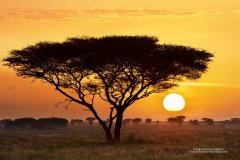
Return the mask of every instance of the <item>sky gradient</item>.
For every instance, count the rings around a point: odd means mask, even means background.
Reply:
[[[240,65],[239,61],[240,57],[239,51],[240,51],[239,39],[240,35],[240,0],[213,0],[209,1],[175,0],[168,1],[148,0],[149,1],[139,0],[126,1],[120,0],[91,0],[87,1],[71,0],[44,0],[40,1],[34,0],[0,0],[0,59],[6,56],[9,51],[13,49],[20,49],[28,45],[41,41],[64,41],[67,37],[84,36],[123,35],[148,35],[157,36],[161,43],[169,43],[185,45],[205,49],[216,54],[213,62],[210,64],[208,72],[202,76],[200,80],[181,83],[179,87],[170,90],[165,93],[152,95],[145,99],[137,102],[125,112],[125,117],[139,117],[146,118],[151,117],[154,119],[166,120],[167,117],[179,115],[185,115],[188,119],[195,118],[211,117],[217,120],[226,119],[233,117],[240,117]],[[14,71],[5,67],[0,63],[0,119],[6,118],[29,117],[50,117],[52,116],[70,118],[84,118],[92,114],[82,109],[84,108],[73,103],[67,111],[62,107],[56,108],[54,105],[65,99],[50,85],[36,81],[33,84],[31,79],[24,79],[15,75]],[[184,110],[179,112],[171,112],[164,110],[162,103],[164,96],[173,92],[181,94],[186,99],[186,106]],[[102,117],[106,117],[106,106],[98,100],[97,105]]]

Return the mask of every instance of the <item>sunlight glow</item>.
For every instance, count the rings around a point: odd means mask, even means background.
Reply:
[[[170,93],[172,94],[169,94],[164,98],[163,103],[165,109],[169,111],[179,111],[183,109],[185,105],[185,101],[183,97],[181,95],[174,93]]]

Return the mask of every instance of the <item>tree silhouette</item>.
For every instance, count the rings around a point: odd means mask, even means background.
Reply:
[[[2,119],[1,121],[0,119],[0,124],[2,124],[5,128],[5,126],[7,123],[11,123],[13,121],[10,119]]]
[[[123,125],[131,124],[129,123],[132,122],[132,119],[124,119],[123,121]]]
[[[71,119],[71,121],[70,121],[72,126],[77,125],[79,125],[83,123],[83,120],[81,119]]]
[[[196,119],[192,120],[190,120],[189,123],[194,126],[198,126],[199,124],[198,120]]]
[[[67,125],[69,122],[68,120],[64,118],[59,118],[54,117],[50,118],[42,118],[38,119],[36,127],[36,129],[43,130],[50,130],[63,129],[67,127]]]
[[[41,118],[37,120],[33,118],[29,117],[30,118],[19,118],[12,121],[13,120],[7,119],[2,122],[5,122],[4,127],[6,129],[12,130],[13,129],[30,130],[35,129],[39,130],[48,129],[54,130],[52,129],[59,129],[66,128],[68,123],[68,120],[63,118],[54,118],[56,117],[48,118]]]
[[[154,121],[157,123],[160,123],[160,121],[158,120]]]
[[[231,124],[231,121],[229,120],[222,120],[221,123],[224,124],[228,124],[226,125]]]
[[[232,124],[240,125],[240,118],[231,118],[230,121]]]
[[[173,125],[175,124],[177,120],[175,119],[177,118],[173,118],[171,117],[166,120]]]
[[[86,120],[89,124],[90,125],[94,124],[93,123],[96,119],[97,118],[91,117],[87,117]],[[104,123],[105,123],[105,122],[104,121]]]
[[[160,93],[172,87],[177,86],[178,82],[187,79],[198,79],[207,70],[207,66],[214,55],[206,51],[185,46],[166,44],[159,44],[157,37],[143,36],[106,36],[101,38],[92,37],[70,38],[63,42],[41,42],[27,47],[20,50],[13,50],[8,57],[4,59],[6,65],[15,70],[18,76],[41,80],[55,86],[56,90],[65,96],[67,105],[74,102],[86,107],[100,123],[106,134],[107,141],[120,141],[120,132],[122,124],[124,111],[136,101],[146,97],[153,93]],[[96,97],[100,97],[103,101],[107,101],[109,105],[109,125],[105,124],[95,109],[95,101]],[[116,118],[114,134],[111,133],[112,123]]]
[[[151,118],[147,118],[146,120],[145,118],[145,122],[148,124],[149,124],[153,121],[152,120]]]
[[[16,119],[13,121],[6,121],[5,125],[5,129],[17,129],[24,130],[35,129],[37,122],[37,120],[33,118],[29,117],[25,118],[20,118]]]
[[[140,124],[142,121],[142,119],[140,118],[135,118],[131,121],[135,124]]]
[[[176,123],[179,125],[182,125],[184,120],[186,117],[184,116],[176,116],[178,117],[171,118],[171,117],[166,120],[173,125]]]
[[[202,118],[203,122],[204,120],[206,124],[210,126],[212,126],[214,122],[213,119],[209,118]]]
[[[186,117],[184,116],[177,116],[176,118],[176,122],[178,125],[182,125],[184,120]]]

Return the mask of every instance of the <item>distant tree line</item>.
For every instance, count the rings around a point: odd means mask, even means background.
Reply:
[[[199,121],[196,119],[192,120],[189,120],[189,123],[194,126],[198,126],[199,125]]]
[[[24,130],[30,130],[34,129],[39,130],[53,130],[66,128],[69,121],[66,119],[62,118],[58,118],[52,117],[54,118],[42,118],[38,119],[30,118],[21,118],[13,120],[9,119],[4,119],[0,121],[1,124],[3,125],[4,129],[9,130],[19,130],[17,129]]]
[[[219,121],[223,124],[228,125],[240,125],[240,118],[232,118],[229,120],[225,120]],[[211,118],[202,118],[201,120],[206,124],[209,126],[213,126],[214,122],[215,121]],[[198,126],[199,125],[199,121],[196,119],[192,120],[189,120],[189,123],[194,126]]]
[[[181,126],[183,124],[184,120],[186,117],[184,116],[179,116],[175,117],[171,117],[167,119],[168,122],[173,125],[176,124],[180,125]],[[202,118],[202,122],[203,120],[207,125],[212,126],[214,121],[212,120],[214,119],[208,118]],[[189,124],[195,126],[199,126],[199,121],[196,119],[190,119],[189,122]]]
[[[186,117],[184,116],[179,116],[175,117],[171,117],[166,120],[173,125],[175,124],[182,125],[184,120]]]
[[[91,117],[87,117],[86,120],[89,124],[90,125],[94,124],[93,123],[96,119],[97,118]]]
[[[79,125],[83,123],[84,121],[81,119],[72,119],[70,122],[72,126]]]
[[[143,122],[144,120],[140,118],[134,118],[132,119],[128,118],[123,120],[123,125],[127,125],[131,123],[137,125]],[[150,118],[146,118],[148,119],[145,119],[145,123],[147,124],[151,124],[152,122],[157,123],[161,122],[158,120],[154,121]]]
[[[21,118],[13,120],[9,119],[6,119],[0,120],[0,125],[2,125],[4,129],[9,130],[16,130],[21,129],[28,130],[32,129],[41,130],[54,130],[66,128],[69,123],[68,119],[62,118],[54,118],[56,117],[48,118],[44,118],[36,119],[32,118],[28,117],[30,118]],[[182,125],[186,117],[184,116],[179,116],[175,117],[171,117],[167,119],[167,123],[168,122],[173,125],[175,124]],[[134,118],[132,119],[128,118],[123,120],[123,125],[127,125],[131,123],[137,125],[143,123],[143,119],[139,118]],[[222,124],[227,125],[240,125],[240,118],[232,118],[229,120],[224,120],[220,121]],[[71,126],[78,126],[84,123],[84,120],[78,119],[71,119],[70,122]],[[201,120],[206,124],[209,126],[213,126],[214,122],[214,120],[210,118],[202,118]],[[188,124],[195,126],[199,126],[199,121],[196,119],[190,119]],[[97,120],[93,117],[87,117],[85,120],[90,125],[91,125]],[[153,122],[151,118],[147,118],[144,122],[147,124],[151,124]],[[109,119],[102,121],[107,125],[108,125],[110,121]],[[158,120],[154,122],[156,123],[161,122]]]
[[[223,124],[227,124],[240,125],[240,118],[232,118],[229,120],[224,120],[220,122]]]

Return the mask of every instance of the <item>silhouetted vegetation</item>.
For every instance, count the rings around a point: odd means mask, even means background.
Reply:
[[[83,123],[83,120],[81,119],[73,119],[70,121],[72,126],[77,125],[79,125]]]
[[[198,120],[196,119],[192,120],[190,120],[189,123],[194,126],[198,126],[199,124]]]
[[[240,125],[240,118],[231,118],[230,120],[232,124],[239,125]]]
[[[61,129],[66,128],[68,123],[68,120],[63,118],[56,118],[52,117],[54,118],[41,118],[37,120],[33,118],[22,118],[16,119],[12,121],[13,120],[2,120],[1,123],[3,123],[5,129],[10,130],[34,130],[32,129],[41,130],[46,130]]]
[[[202,118],[202,119],[207,125],[212,126],[213,126],[214,121],[212,120],[214,119],[208,118]]]
[[[15,50],[11,51],[8,57],[4,59],[6,65],[15,70],[18,76],[28,78],[39,79],[54,86],[56,90],[65,96],[67,105],[73,102],[86,107],[100,123],[106,134],[106,140],[120,142],[120,133],[123,120],[124,111],[135,102],[154,93],[160,93],[177,85],[180,81],[200,78],[202,74],[207,71],[207,67],[213,56],[214,55],[204,50],[184,46],[158,43],[158,38],[149,36],[106,36],[98,38],[94,37],[70,38],[63,42],[42,42],[28,46],[20,50]],[[104,108],[104,110],[109,110],[109,114],[110,120],[108,125],[100,118],[95,108],[95,99],[97,96],[109,103],[110,108]],[[115,125],[114,134],[111,133],[112,122],[115,120]]]
[[[153,121],[152,120],[151,118],[147,118],[146,120],[145,118],[145,122],[148,124],[149,124]]]
[[[135,124],[140,124],[142,121],[142,119],[140,118],[135,118],[131,121]]]
[[[6,123],[9,123],[13,120],[9,119],[3,119],[1,120],[0,121],[0,125],[1,123],[4,127]]]
[[[186,117],[184,116],[178,116],[176,117],[177,123],[178,125],[182,125],[184,120]]]
[[[227,125],[231,124],[231,121],[229,120],[222,120],[221,123]]]
[[[176,118],[171,118],[171,117],[166,120],[173,125],[176,123]]]
[[[222,120],[221,123],[225,125],[240,125],[240,118],[232,118],[229,120]]]
[[[32,118],[21,118],[17,119],[13,120],[15,121],[10,121],[6,123],[5,124],[5,129],[10,129],[8,130],[15,129],[36,129],[37,121],[36,119]]]
[[[36,122],[38,122],[37,125],[37,129],[48,129],[46,130],[61,129],[66,128],[68,123],[69,123],[67,119],[61,118],[41,118]]]
[[[124,119],[123,121],[123,125],[131,124],[129,123],[132,122],[132,119]]]
[[[178,117],[171,118],[171,117],[166,120],[173,125],[176,123],[176,124],[181,125],[182,125],[185,118],[185,116],[176,116]]]
[[[90,125],[94,124],[93,123],[96,119],[97,118],[91,117],[87,117],[86,120],[89,124]]]
[[[156,120],[156,123],[160,123],[160,121],[158,120]]]

